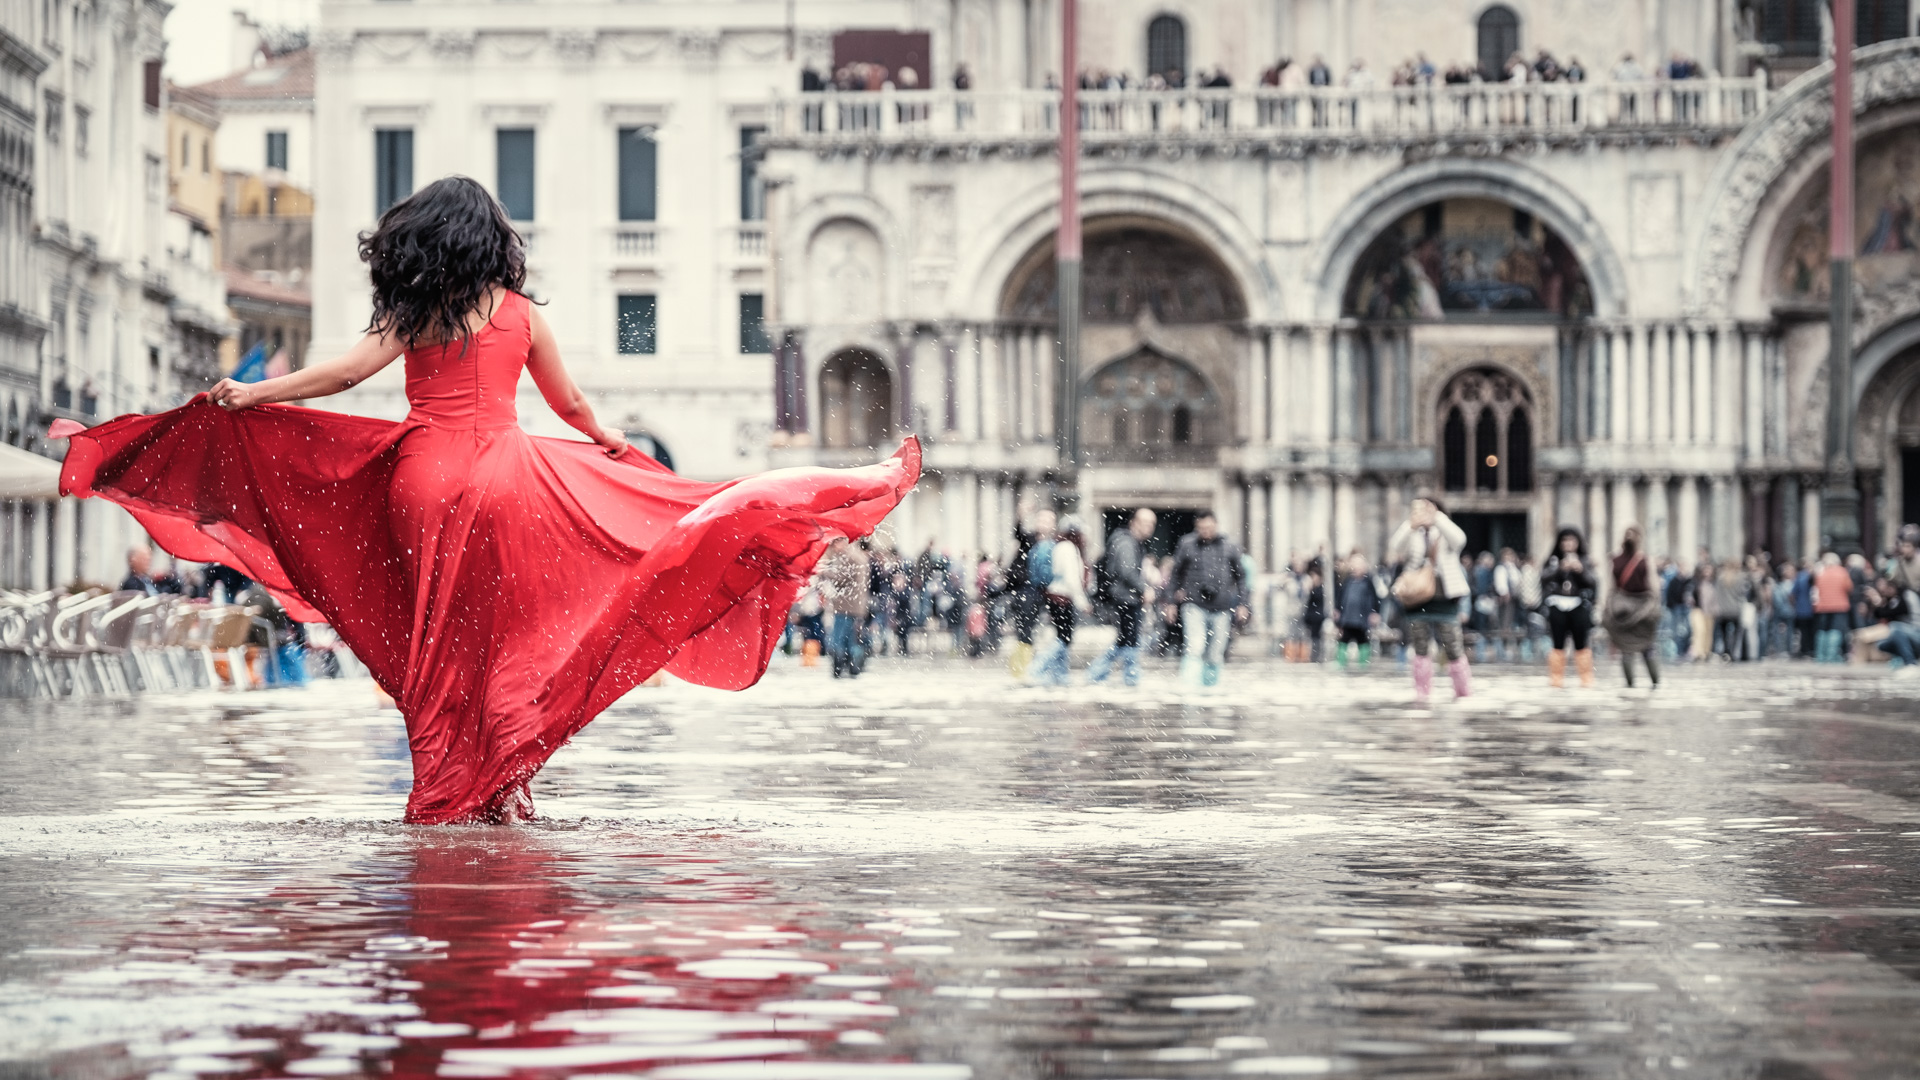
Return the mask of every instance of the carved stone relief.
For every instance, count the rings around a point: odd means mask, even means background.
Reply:
[[[580,64],[590,62],[595,56],[597,41],[597,33],[590,30],[568,29],[554,31],[551,38],[555,54],[564,62],[572,64]]]
[[[411,57],[426,41],[426,35],[419,33],[376,33],[367,35],[362,39],[379,58],[390,63],[402,62]]]
[[[1680,188],[1678,175],[1673,173],[1635,175],[1629,178],[1630,250],[1634,257],[1662,257],[1678,254],[1681,227],[1679,210]]]
[[[830,323],[854,323],[871,321],[879,317],[882,311],[884,254],[878,238],[866,225],[845,218],[825,223],[815,234],[809,246],[808,264],[813,288],[812,321]]]
[[[912,199],[912,215],[915,259],[950,262],[955,258],[956,240],[954,213],[954,188],[947,185],[914,187]]]
[[[605,34],[602,40],[612,47],[617,58],[630,62],[643,62],[660,58],[670,39],[666,32],[632,31]]]
[[[485,54],[491,59],[513,62],[522,62],[530,59],[547,41],[547,34],[526,32],[528,33],[489,33],[481,36]]]

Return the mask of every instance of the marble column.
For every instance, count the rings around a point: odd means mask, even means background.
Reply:
[[[1802,482],[1801,533],[1801,553],[1803,559],[1816,559],[1823,553],[1822,546],[1820,491],[1821,477],[1807,477]]]
[[[1036,403],[1035,426],[1037,441],[1051,442],[1058,432],[1055,417],[1056,402],[1059,388],[1057,384],[1058,373],[1057,344],[1054,330],[1044,330],[1035,332],[1035,365]]]
[[[1249,482],[1249,504],[1248,519],[1249,553],[1261,571],[1271,570],[1270,539],[1270,497],[1267,477],[1254,477]]]
[[[1600,537],[1590,537],[1590,548],[1596,555],[1613,551],[1618,545],[1620,537],[1628,525],[1640,523],[1634,480],[1627,476],[1615,476],[1611,482],[1610,530]]]
[[[1335,330],[1333,340],[1333,401],[1332,438],[1336,441],[1352,441],[1358,437],[1358,423],[1359,415],[1356,372],[1356,347],[1354,331],[1344,328]]]
[[[1295,386],[1292,350],[1292,334],[1285,328],[1268,329],[1268,413],[1270,420],[1270,442],[1284,446],[1293,440],[1294,427],[1291,414],[1291,400],[1296,395],[1288,391]]]
[[[1358,543],[1358,520],[1354,476],[1342,474],[1335,477],[1333,487],[1332,538],[1329,549],[1334,559],[1343,559],[1348,551]]]
[[[1714,442],[1713,425],[1714,372],[1712,344],[1707,329],[1696,326],[1690,330],[1693,386],[1692,442],[1696,445],[1710,445]]]
[[[1751,461],[1765,458],[1765,390],[1763,382],[1763,360],[1764,338],[1758,330],[1743,331],[1745,352],[1742,404],[1742,414],[1745,421],[1745,457]]]
[[[1650,363],[1650,441],[1659,446],[1670,446],[1674,443],[1671,339],[1670,328],[1663,324],[1655,324],[1650,331],[1649,347]]]
[[[1310,558],[1314,555],[1331,551],[1332,537],[1332,479],[1325,473],[1311,474],[1307,482],[1309,497],[1306,535],[1295,540],[1303,553]]]
[[[1324,444],[1332,440],[1335,407],[1333,398],[1334,387],[1332,347],[1332,328],[1324,325],[1311,327],[1309,338],[1309,368],[1311,392],[1307,398],[1307,414],[1304,429],[1312,443]]]
[[[1733,323],[1724,323],[1718,328],[1715,358],[1716,399],[1714,413],[1715,445],[1735,449],[1741,445],[1743,430],[1739,415],[1744,362],[1738,328]],[[1729,555],[1737,555],[1739,551],[1730,551]]]
[[[1655,559],[1672,554],[1672,533],[1669,500],[1669,479],[1663,474],[1653,474],[1648,477],[1645,531],[1648,556]]]
[[[1695,564],[1701,544],[1699,484],[1695,476],[1682,476],[1675,487],[1676,505],[1675,512],[1676,532],[1672,553],[1677,563],[1685,570],[1691,571]]]
[[[1632,444],[1644,444],[1652,441],[1652,393],[1649,351],[1650,337],[1645,326],[1634,324],[1627,327],[1625,331],[1629,354],[1628,379],[1628,412],[1625,441]]]
[[[1610,443],[1620,444],[1630,440],[1629,414],[1630,407],[1629,374],[1631,364],[1630,345],[1630,328],[1617,326],[1609,335],[1609,376],[1607,438]]]
[[[1272,565],[1278,567],[1286,562],[1297,545],[1296,521],[1300,511],[1299,503],[1295,496],[1297,478],[1288,472],[1273,477],[1271,496],[1271,535]]]
[[[1739,555],[1734,543],[1732,524],[1732,503],[1729,479],[1726,475],[1716,475],[1710,479],[1710,493],[1708,539],[1708,547],[1716,560]]]
[[[1000,396],[1004,383],[1002,340],[998,333],[988,328],[979,328],[974,335],[979,354],[976,360],[977,370],[977,414],[975,436],[979,441],[991,443],[1001,441],[1004,437],[1001,425]]]
[[[1268,439],[1267,403],[1268,399],[1268,347],[1263,335],[1256,331],[1246,339],[1246,370],[1243,398],[1242,430],[1246,443],[1253,445],[1264,445]]]
[[[1587,487],[1587,516],[1585,532],[1590,550],[1598,550],[1603,538],[1609,535],[1609,495],[1607,481],[1597,477],[1589,480]]]
[[[1672,374],[1672,402],[1671,407],[1674,445],[1685,445],[1694,442],[1693,405],[1693,379],[1691,359],[1692,348],[1690,335],[1686,327],[1672,327],[1671,331],[1670,354]]]
[[[1529,553],[1540,559],[1549,548],[1558,525],[1558,477],[1550,473],[1540,473],[1537,479],[1536,494],[1529,504],[1530,516],[1528,533]]]

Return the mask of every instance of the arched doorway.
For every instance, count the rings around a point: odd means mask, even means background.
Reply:
[[[1190,364],[1151,347],[1146,347],[1103,366],[1089,380],[1081,400],[1081,436],[1090,461],[1154,463],[1207,460],[1225,439],[1218,397],[1203,375]]]
[[[1083,239],[1082,379],[1078,409],[1082,445],[1098,460],[1202,459],[1239,436],[1232,419],[1248,360],[1247,305],[1237,280],[1205,243],[1163,221],[1134,215],[1088,218]],[[1024,393],[1015,408],[1020,437],[1035,437],[1051,427],[1050,343],[1058,321],[1058,296],[1052,238],[1030,249],[1009,279],[1001,308],[1010,339],[1005,352],[1023,366],[1013,377]]]
[[[1434,429],[1438,434],[1436,453],[1438,479],[1453,518],[1467,532],[1469,552],[1528,549],[1530,499],[1534,490],[1535,430],[1533,397],[1523,381],[1504,369],[1478,366],[1456,374],[1443,389],[1435,406]]]
[[[1171,14],[1161,14],[1150,21],[1147,30],[1147,47],[1146,74],[1150,76],[1159,75],[1171,84],[1177,85],[1187,76],[1186,47],[1186,28],[1183,20]]]
[[[1497,4],[1486,9],[1477,20],[1477,49],[1482,78],[1491,81],[1501,81],[1507,60],[1520,50],[1520,24],[1518,15],[1509,7]]]
[[[893,380],[885,363],[872,353],[862,349],[849,349],[836,354],[827,360],[821,369],[820,388],[822,406],[821,441],[824,447],[844,449],[878,447],[891,436],[893,429]]]

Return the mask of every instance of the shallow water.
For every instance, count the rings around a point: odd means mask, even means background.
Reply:
[[[10,741],[0,769],[0,1074],[10,1078],[645,1075],[663,1078],[1169,1078],[1249,1075],[1903,1077],[1920,1068],[1920,710],[1905,682],[1775,665],[1679,671],[1659,694],[1548,693],[1536,672],[1486,674],[1471,704],[1411,712],[1401,678],[1235,664],[1221,693],[1187,699],[1159,680],[1142,693],[1016,690],[993,665],[881,663],[856,684],[786,667],[737,696],[682,687],[636,692],[561,752],[534,785],[541,823],[519,828],[397,826],[409,779],[402,726],[362,681],[248,695],[180,695],[129,702],[3,706]]]

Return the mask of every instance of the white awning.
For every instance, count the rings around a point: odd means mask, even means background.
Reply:
[[[59,462],[0,442],[0,499],[51,500],[59,498],[59,481],[61,466]]]

